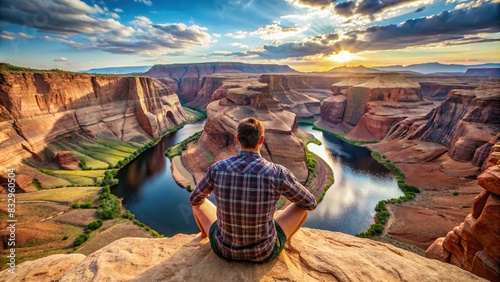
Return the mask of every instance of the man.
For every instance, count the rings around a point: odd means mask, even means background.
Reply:
[[[212,165],[204,177],[197,185],[190,197],[191,203],[195,220],[200,229],[202,238],[209,236],[212,249],[219,257],[235,260],[243,260],[259,262],[267,262],[278,256],[284,247],[287,238],[291,237],[302,225],[306,219],[309,210],[313,210],[317,204],[314,196],[302,185],[288,169],[281,165],[275,164],[264,159],[260,154],[260,150],[264,142],[264,127],[261,121],[254,118],[248,118],[241,121],[238,126],[236,140],[241,144],[241,150],[238,155],[218,162]],[[273,220],[277,202],[281,194],[293,202]],[[214,191],[217,206],[204,199]]]

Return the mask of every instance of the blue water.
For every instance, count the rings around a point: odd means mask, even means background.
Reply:
[[[320,146],[309,143],[309,149],[323,158],[330,166],[334,172],[335,181],[316,210],[310,212],[304,226],[341,232],[349,234],[355,234],[365,231],[373,221],[374,208],[378,201],[404,195],[397,186],[397,182],[385,168],[372,159],[368,150],[348,144],[331,135],[315,130],[310,126],[300,126],[301,129],[313,135],[324,144]],[[177,185],[171,174],[170,161],[163,155],[167,148],[185,139],[195,133],[203,129],[204,121],[186,125],[175,133],[163,138],[161,142],[141,155],[119,171],[118,176],[120,184],[111,191],[123,200],[123,205],[135,215],[137,219],[164,235],[170,236],[180,233],[192,234],[200,232],[194,221],[189,203],[189,192]]]
[[[314,144],[308,144],[309,150],[322,157],[334,171],[334,183],[329,189],[322,201],[314,211],[309,213],[309,217],[303,226],[342,232],[349,234],[355,234],[363,232],[373,223],[374,208],[380,200],[399,197],[403,195],[395,179],[386,168],[374,160],[367,149],[352,145],[330,134],[315,130],[310,126],[300,126],[301,129],[313,135],[322,142],[321,146]]]

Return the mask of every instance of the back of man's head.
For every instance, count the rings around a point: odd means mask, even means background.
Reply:
[[[255,118],[251,117],[243,120],[239,123],[237,131],[239,141],[243,149],[244,148],[256,148],[258,144],[260,137],[264,135],[264,126],[262,122]]]

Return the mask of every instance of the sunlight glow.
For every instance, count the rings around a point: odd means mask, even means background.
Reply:
[[[336,54],[330,56],[330,58],[334,61],[342,63],[350,61],[354,59],[354,55],[349,52],[350,51],[344,50]]]

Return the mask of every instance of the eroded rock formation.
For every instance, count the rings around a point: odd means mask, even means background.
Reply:
[[[438,239],[426,250],[426,257],[435,259],[455,265],[487,279],[491,281],[500,281],[500,165],[500,142],[494,145],[486,166],[486,170],[478,177],[478,183],[483,189],[481,193],[475,197],[473,202],[472,211],[459,226],[457,226],[445,236]]]
[[[264,264],[228,261],[220,258],[211,251],[208,239],[203,239],[198,235],[188,235],[180,234],[170,238],[153,239],[133,238],[120,239],[85,257],[79,254],[55,255],[18,265],[16,275],[0,272],[2,281],[22,281],[34,278],[39,281],[199,281],[201,277],[209,281],[395,281],[420,281],[424,276],[426,281],[451,281],[486,281],[468,272],[445,263],[430,260],[388,244],[334,232],[303,228],[285,245],[284,250],[275,261]]]
[[[482,163],[484,160],[484,150],[489,151],[489,148],[484,148],[479,151],[476,150],[487,143],[500,131],[500,83],[486,83],[473,90],[453,90],[448,97],[436,110],[429,121],[415,136],[421,135],[421,139],[425,141],[439,143],[449,148],[449,153],[452,158],[459,161],[470,161],[476,158],[476,163]],[[482,154],[482,157],[476,156],[476,153]]]
[[[207,119],[204,130],[196,146],[190,146],[182,156],[182,162],[194,176],[198,180],[202,177],[210,165],[214,162],[237,153],[239,146],[235,140],[237,125],[241,120],[247,117],[254,117],[264,122],[265,130],[265,141],[261,153],[266,158],[280,164],[284,165],[291,170],[300,181],[305,182],[308,176],[308,172],[305,161],[304,144],[296,137],[299,132],[295,114],[283,110],[281,103],[270,94],[268,84],[252,79],[232,81],[232,86],[225,88],[225,98],[210,103],[207,107]]]
[[[168,84],[172,90],[178,94],[180,99],[184,102],[193,102],[187,105],[203,108],[211,101],[205,101],[220,85],[220,81],[233,77],[237,77],[243,73],[247,74],[277,73],[293,73],[297,72],[286,65],[266,64],[249,64],[233,62],[218,62],[214,63],[184,64],[157,65],[153,66],[145,75],[151,77],[158,78]]]
[[[409,118],[399,123],[392,128],[381,143],[368,146],[372,149],[382,153],[403,171],[406,183],[420,187],[423,191],[414,201],[399,205],[391,205],[390,208],[394,216],[394,222],[388,227],[387,235],[394,239],[427,249],[436,239],[443,236],[461,222],[471,212],[470,207],[473,197],[483,189],[474,179],[487,166],[496,165],[500,153],[494,152],[488,157],[490,150],[498,141],[500,129],[500,119],[498,115],[500,94],[498,83],[486,83],[474,90],[453,90],[446,101],[424,116]],[[471,237],[465,230],[471,230],[474,219],[467,219],[462,231],[455,230],[456,236],[450,234],[450,240],[458,244],[460,234]],[[462,249],[460,257],[454,258],[455,264],[461,264],[470,269],[477,249],[477,243],[469,250],[475,250],[467,263]],[[433,222],[433,227],[423,226],[418,222]],[[454,246],[456,254],[459,248]],[[481,252],[477,255],[485,258]],[[443,257],[447,256],[443,251]]]
[[[0,145],[4,152],[0,158],[0,167],[12,166],[25,157],[35,156],[40,159],[47,158],[40,152],[51,142],[66,133],[74,131],[83,132],[90,137],[145,143],[170,128],[186,119],[185,114],[176,95],[164,84],[151,78],[107,76],[98,76],[47,72],[35,73],[15,73],[1,72],[0,77]]]
[[[56,153],[55,157],[54,157],[61,168],[70,170],[79,168],[80,160],[75,157],[71,152],[67,151],[61,151]]]
[[[435,105],[431,102],[423,100],[419,84],[400,74],[387,73],[383,74],[371,74],[353,75],[332,85],[331,90],[334,95],[321,102],[321,118],[317,124],[333,131],[338,132],[348,131],[346,138],[356,140],[382,140],[394,125],[409,118],[415,119],[426,115]]]

